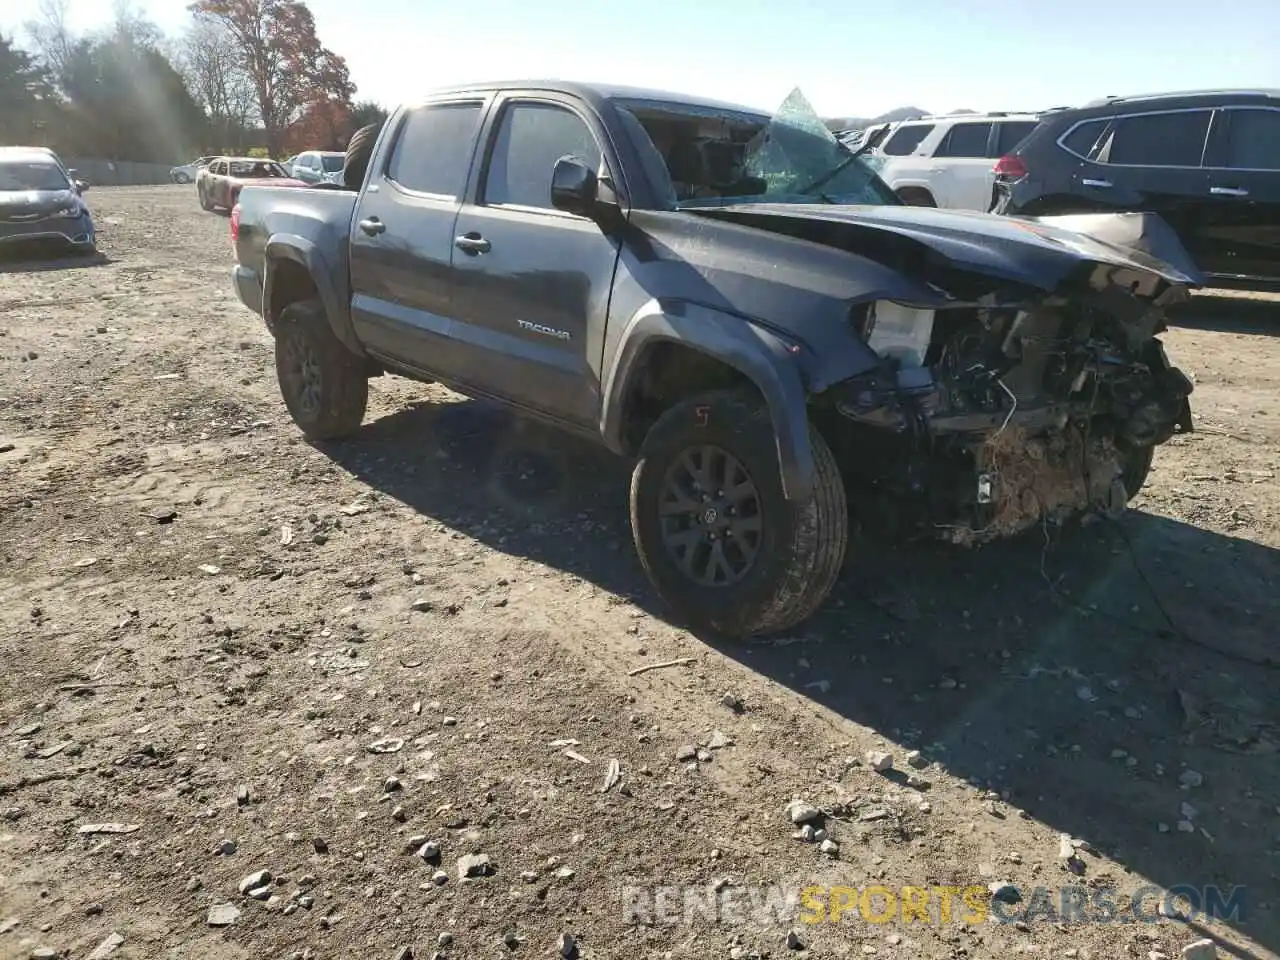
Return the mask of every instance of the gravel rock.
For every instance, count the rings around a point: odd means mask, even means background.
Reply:
[[[125,943],[125,938],[120,934],[113,932],[100,942],[96,948],[87,956],[86,960],[107,960],[120,947]]]
[[[432,875],[431,879],[434,884],[438,886],[442,886],[448,883],[449,877],[447,873],[443,870],[436,870]]]
[[[214,851],[219,855],[226,856],[230,856],[235,854],[237,850],[237,845],[235,841],[230,839],[224,839],[218,845]]]
[[[840,845],[835,841],[828,838],[822,841],[820,845],[821,852],[831,857],[837,857],[840,851]]]
[[[1180,952],[1181,960],[1216,960],[1218,953],[1213,940],[1203,939],[1187,945]]]
[[[437,946],[440,948],[447,948],[453,944],[454,938],[450,932],[445,931],[440,933],[437,938]]]
[[[909,766],[918,769],[922,769],[928,766],[928,761],[919,750],[911,750],[905,754],[905,759]]]
[[[570,934],[566,932],[560,935],[557,947],[560,956],[566,960],[573,960],[577,955],[578,950],[575,938]]]
[[[416,851],[416,855],[425,860],[434,860],[440,856],[440,847],[437,841],[431,840],[425,840]]]
[[[59,956],[58,951],[45,947],[38,947],[31,950],[29,955],[30,960],[58,960]]]
[[[218,927],[230,926],[240,917],[240,911],[231,903],[214,904],[208,909],[207,922],[209,926]]]
[[[459,879],[474,878],[488,876],[493,872],[490,859],[487,854],[470,854],[457,859],[457,870]]]
[[[785,944],[788,949],[799,951],[805,949],[805,944],[797,931],[793,930],[789,930],[785,938]]]
[[[1203,785],[1204,778],[1202,774],[1192,769],[1187,769],[1180,774],[1178,778],[1180,785],[1189,788],[1197,788]]]
[[[869,751],[866,755],[865,759],[868,766],[873,770],[877,772],[886,772],[893,769],[894,765],[894,759],[892,754],[884,751]]]
[[[685,762],[695,760],[697,756],[697,748],[691,744],[685,744],[678,749],[675,755],[675,759],[679,762]]]
[[[734,744],[734,740],[719,730],[713,730],[710,735],[706,745],[709,750],[714,750],[723,749]]]
[[[820,810],[808,802],[798,799],[793,799],[784,809],[793,824],[806,824],[820,819],[822,815]]]
[[[803,824],[801,828],[792,834],[793,838],[808,843],[815,842],[817,832],[811,824]]]
[[[393,776],[388,776],[384,782],[383,787],[383,792],[388,794],[402,790],[403,785],[397,777]]]
[[[238,885],[238,889],[241,894],[248,894],[251,890],[256,890],[262,887],[270,886],[273,879],[272,874],[266,870],[259,870],[242,878]]]

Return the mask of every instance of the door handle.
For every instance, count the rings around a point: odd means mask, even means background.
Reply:
[[[1249,190],[1240,188],[1220,186],[1215,186],[1210,188],[1210,193],[1216,195],[1238,197],[1247,197],[1249,194]]]
[[[489,252],[491,248],[491,243],[476,232],[472,232],[455,238],[455,246],[469,254],[475,255]]]
[[[386,225],[376,217],[371,217],[366,219],[361,220],[358,225],[362,231],[371,236],[377,235],[385,232]]]
[[[1111,181],[1092,179],[1082,179],[1081,181],[1082,185],[1095,188],[1108,188],[1112,187]]]

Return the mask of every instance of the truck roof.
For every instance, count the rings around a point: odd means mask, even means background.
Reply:
[[[645,100],[684,106],[708,108],[764,117],[770,116],[768,111],[739,104],[670,91],[621,85],[547,79],[527,79],[484,82],[432,89],[423,99],[433,95],[505,90],[534,90],[566,94],[591,102],[621,100]]]

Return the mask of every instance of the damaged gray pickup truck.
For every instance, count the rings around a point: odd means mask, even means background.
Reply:
[[[398,111],[348,159],[346,192],[245,187],[232,217],[236,290],[275,335],[278,380],[289,412],[308,438],[331,441],[359,431],[372,375],[397,374],[499,401],[634,458],[629,514],[640,561],[663,598],[692,625],[731,636],[789,629],[819,608],[843,564],[853,516],[892,513],[914,528],[970,544],[1089,511],[1120,511],[1144,483],[1154,447],[1190,425],[1190,381],[1168,362],[1159,339],[1165,309],[1201,280],[1163,222],[1141,215],[1023,219],[904,206],[861,160],[834,139],[797,92],[776,115],[664,93],[555,82],[522,82],[446,90]]]

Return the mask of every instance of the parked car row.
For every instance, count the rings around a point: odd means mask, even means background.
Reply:
[[[862,152],[887,183],[907,204],[1031,216],[1113,212],[1158,213],[1174,230],[1202,270],[1217,282],[1241,284],[1280,284],[1280,90],[1219,90],[1105,98],[1078,108],[1057,108],[1036,114],[997,114],[932,117],[881,124],[844,136],[849,147]]]

